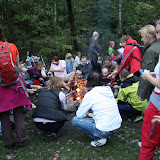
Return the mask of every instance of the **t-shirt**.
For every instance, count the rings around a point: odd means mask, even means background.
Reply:
[[[16,56],[20,54],[19,53],[17,47],[12,43],[10,43],[10,45],[9,50],[10,50],[12,54],[12,59],[15,66],[16,64]],[[6,42],[1,42],[0,45],[4,45],[5,43]]]
[[[118,49],[118,51],[121,55],[121,59],[115,63],[118,65],[122,64],[121,63],[122,58],[123,59],[124,50],[125,49],[122,48]]]
[[[61,67],[65,67],[64,71],[62,72],[54,72],[54,76],[57,77],[65,77],[67,73],[66,70],[66,62],[63,60],[59,60],[59,64],[57,65],[56,65],[52,63],[50,69],[51,70],[58,70],[63,68]]]

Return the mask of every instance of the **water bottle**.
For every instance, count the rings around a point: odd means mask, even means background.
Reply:
[[[145,72],[141,69],[140,68],[139,72],[141,75]]]

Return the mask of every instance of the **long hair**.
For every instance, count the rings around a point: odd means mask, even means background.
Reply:
[[[102,86],[102,77],[98,72],[94,71],[90,73],[89,74],[87,79],[88,83],[87,81],[87,87],[94,88],[92,87],[98,86]]]
[[[64,85],[64,81],[59,77],[52,77],[49,82],[48,86],[48,90],[54,89],[55,90],[61,90],[62,87],[63,89]]]

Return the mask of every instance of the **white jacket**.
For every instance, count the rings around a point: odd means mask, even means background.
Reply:
[[[108,86],[97,86],[95,87],[85,95],[81,104],[76,113],[76,115],[78,118],[82,118],[86,117],[87,112],[91,109],[93,110],[93,119],[94,119],[96,124],[96,128],[102,131],[112,131],[116,129],[120,128],[122,120],[120,115],[119,112],[117,104],[112,91],[110,87]]]

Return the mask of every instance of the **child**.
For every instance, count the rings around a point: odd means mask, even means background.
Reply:
[[[123,69],[120,73],[119,75],[121,82],[122,82],[121,87],[119,91],[117,99],[118,105],[119,110],[121,115],[124,115],[131,119],[130,120],[135,122],[136,121],[140,120],[144,117],[141,116],[144,111],[145,110],[147,105],[147,101],[140,101],[138,95],[137,97],[137,93],[139,82],[139,78],[137,76],[133,76],[135,75],[129,73],[129,71]]]
[[[29,69],[27,71],[25,78],[28,83],[29,81],[29,84],[34,85],[32,84],[37,85],[39,85],[41,82],[43,84],[44,83],[44,79],[42,78],[46,78],[46,76],[41,74],[41,68],[43,67],[43,63],[40,61],[36,63],[36,65]]]
[[[109,83],[110,83],[111,80],[107,78],[108,74],[108,69],[106,68],[102,68],[102,76],[103,84],[106,85]]]
[[[68,119],[64,110],[66,104],[65,103],[65,95],[61,90],[63,86],[64,88],[65,83],[63,81],[60,77],[52,77],[49,82],[48,87],[47,89],[42,89],[42,90],[39,95],[36,109],[34,109],[33,114],[34,122],[37,128],[45,132],[49,132],[56,137],[58,137],[60,128],[64,125],[65,121],[68,120]]]
[[[72,54],[71,53],[67,53],[65,57],[66,67],[67,74],[72,72],[73,71],[73,67],[74,59],[72,58]]]
[[[115,42],[114,41],[110,41],[110,45],[108,49],[108,53],[110,57],[111,55],[114,50]]]

